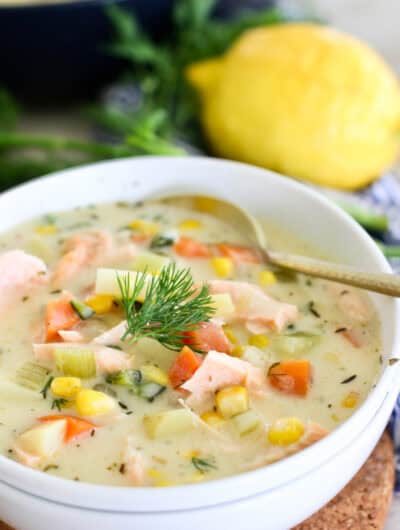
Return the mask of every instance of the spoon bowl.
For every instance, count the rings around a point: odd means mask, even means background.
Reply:
[[[164,203],[175,206],[185,206],[197,211],[206,211],[218,218],[232,225],[244,236],[251,246],[255,246],[259,251],[265,263],[281,268],[316,277],[334,281],[386,295],[400,298],[400,278],[394,274],[382,273],[372,273],[358,270],[352,267],[307,257],[274,251],[268,249],[267,238],[264,229],[257,219],[239,205],[219,198],[202,195],[178,195],[176,196],[167,196],[160,198]]]

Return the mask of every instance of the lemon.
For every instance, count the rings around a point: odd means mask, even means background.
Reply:
[[[380,57],[365,44],[350,36],[325,26],[308,23],[290,23],[250,30],[244,33],[223,56],[191,65],[186,72],[189,81],[199,93],[202,103],[202,123],[211,145],[216,154],[266,167],[288,175],[323,185],[346,189],[356,189],[371,182],[393,163],[398,152],[400,136],[400,87],[395,75]]]

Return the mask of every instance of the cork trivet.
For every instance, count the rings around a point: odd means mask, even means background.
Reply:
[[[297,526],[293,530],[382,530],[384,525],[393,496],[394,478],[394,455],[392,442],[388,434],[384,433],[381,439],[365,464],[357,474],[342,491],[323,508],[304,522]]]
[[[389,435],[385,433],[366,463],[348,485],[322,509],[304,522],[291,530],[382,530],[385,522],[393,494],[394,478],[394,456],[392,443]],[[0,530],[12,530],[9,526],[0,522]]]

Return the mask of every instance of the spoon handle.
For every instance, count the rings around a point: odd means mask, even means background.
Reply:
[[[382,273],[373,273],[358,271],[350,267],[300,256],[270,251],[264,254],[267,261],[274,265],[306,274],[317,277],[335,281],[376,292],[396,297],[400,297],[400,277],[394,274]]]

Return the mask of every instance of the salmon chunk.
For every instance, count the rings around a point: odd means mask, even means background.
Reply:
[[[229,294],[235,307],[235,311],[231,320],[245,321],[248,326],[252,327],[257,326],[257,332],[261,332],[261,325],[279,332],[289,324],[296,320],[298,313],[297,307],[290,304],[280,302],[267,295],[261,288],[255,285],[244,282],[226,281],[214,280],[208,282],[209,288],[211,294]]]
[[[339,308],[345,316],[356,322],[365,323],[369,322],[372,317],[372,309],[368,302],[369,301],[360,294],[357,289],[334,282],[326,282],[329,292],[335,296],[337,301],[337,304]]]
[[[96,344],[108,345],[112,344],[113,345],[118,345],[122,342],[121,339],[125,333],[127,329],[127,324],[126,319],[117,325],[111,328],[93,339]]]
[[[111,373],[126,369],[131,367],[131,357],[128,357],[125,353],[115,349],[92,343],[88,343],[84,344],[80,343],[67,343],[62,343],[33,344],[33,349],[35,357],[38,360],[46,362],[52,362],[54,358],[54,354],[56,349],[80,350],[84,349],[85,350],[93,351],[95,356],[97,373],[101,374],[106,373]]]
[[[0,311],[5,309],[20,298],[28,293],[36,286],[47,283],[48,278],[46,265],[42,260],[32,255],[26,253],[20,250],[12,250],[0,254]]]
[[[144,484],[146,479],[146,474],[145,459],[142,453],[137,449],[133,447],[133,440],[130,438],[128,438],[123,454],[122,458],[123,464],[123,470],[130,483],[135,486],[139,486]]]
[[[84,267],[96,263],[110,253],[113,246],[112,236],[107,232],[102,230],[91,230],[86,232],[82,232],[74,235],[66,241],[64,249],[65,253],[59,262],[54,272],[52,280],[55,285],[60,285],[64,282],[78,273]]]
[[[229,341],[226,336],[220,323],[212,320],[211,321],[202,323],[197,329],[190,331],[185,334],[186,336],[184,343],[201,352],[207,352],[214,350],[229,354],[231,351],[231,346]]]
[[[186,401],[188,405],[196,409],[206,409],[209,405],[216,391],[225,387],[237,385],[246,385],[249,391],[255,395],[263,395],[267,390],[267,386],[266,377],[262,370],[245,361],[217,351],[210,351],[206,356],[203,362],[191,378],[179,387],[192,393]]]

